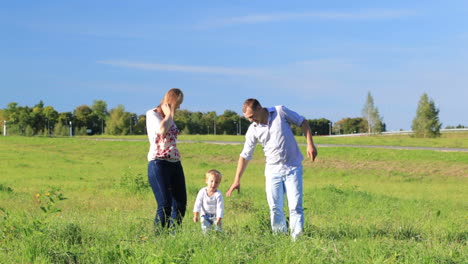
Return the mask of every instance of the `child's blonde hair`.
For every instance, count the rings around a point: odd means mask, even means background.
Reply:
[[[207,181],[209,177],[212,176],[216,177],[216,179],[221,181],[222,177],[222,175],[218,170],[212,169],[208,171],[205,176]]]

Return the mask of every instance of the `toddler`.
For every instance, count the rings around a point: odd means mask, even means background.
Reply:
[[[221,182],[222,176],[220,172],[216,170],[212,169],[206,173],[206,181],[207,187],[203,188],[198,192],[193,211],[194,212],[193,221],[198,222],[200,217],[201,226],[203,232],[205,235],[207,231],[213,229],[216,231],[222,231],[222,224],[221,222],[224,215],[224,203],[222,193],[218,189]]]

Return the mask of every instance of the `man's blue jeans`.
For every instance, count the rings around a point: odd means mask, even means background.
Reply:
[[[267,199],[270,209],[271,224],[273,232],[278,233],[278,232],[287,233],[287,227],[286,220],[283,208],[284,208],[284,195],[286,194],[288,202],[289,216],[289,224],[291,235],[295,240],[302,233],[304,224],[303,201],[303,190],[302,167],[300,167],[286,174],[279,174],[271,173],[266,175],[266,189]]]
[[[171,227],[175,224],[181,224],[186,211],[187,203],[187,198],[185,180],[183,169],[180,161],[176,162],[171,162],[163,160],[153,160],[148,163],[148,179],[151,186],[158,206],[156,211],[155,222],[157,224],[161,224],[162,227]]]

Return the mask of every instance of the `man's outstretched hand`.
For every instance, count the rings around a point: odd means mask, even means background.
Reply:
[[[226,193],[226,196],[229,196],[227,197],[231,196],[232,192],[237,189],[238,193],[240,193],[240,183],[233,183],[229,189]]]
[[[315,157],[316,158],[318,153],[316,148],[315,145],[310,146],[312,147],[308,146],[307,149],[307,157],[311,159],[312,162],[315,161]]]

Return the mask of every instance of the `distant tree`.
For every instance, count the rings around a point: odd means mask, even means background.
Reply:
[[[6,114],[4,109],[0,109],[0,134],[3,135],[4,123],[4,121],[8,121],[8,118]]]
[[[105,101],[101,100],[94,100],[92,105],[91,107],[93,115],[97,116],[96,117],[95,120],[98,124],[93,124],[93,126],[96,132],[99,131],[100,135],[104,133],[105,121],[109,115],[109,113],[107,109],[107,104]]]
[[[438,113],[439,115],[439,109],[437,109],[433,100],[429,98],[427,94],[423,93],[418,104],[417,113],[416,111],[416,116],[413,120],[412,127],[413,133],[414,131],[414,136],[419,137],[436,137],[440,136],[440,129],[442,125],[439,121]]]
[[[51,135],[52,133],[53,127],[54,129],[56,122],[57,124],[59,114],[58,113],[52,106],[46,106],[43,110],[43,114],[45,119],[44,121],[44,125],[46,125],[46,135]]]
[[[359,118],[344,118],[334,123],[333,130],[338,134],[347,134],[358,133],[362,133],[366,131],[366,122],[363,118],[357,117]]]
[[[45,121],[45,117],[43,112],[44,108],[44,104],[42,100],[40,100],[40,102],[33,107],[29,113],[31,122],[32,123],[28,124],[31,128],[30,127],[30,132],[27,134],[42,134],[41,132],[48,129]]]
[[[78,129],[82,127],[88,127],[88,126],[91,122],[90,123],[90,118],[92,113],[92,109],[87,105],[81,105],[77,107],[76,107],[73,114],[74,116],[75,123],[74,126]]]
[[[69,126],[69,122],[72,121],[73,121],[73,114],[70,112],[63,112],[58,114],[57,122],[63,124],[61,125]]]
[[[456,129],[465,128],[465,126],[460,124],[456,126],[450,125],[446,126],[445,129]]]
[[[11,135],[17,135],[22,134],[19,122],[20,118],[20,108],[16,102],[12,102],[8,104],[6,109],[4,109],[4,115],[7,117],[4,119],[8,121],[8,134]]]
[[[236,135],[237,133],[237,123],[239,119],[239,117],[237,113],[231,110],[225,110],[223,114],[219,116],[216,123],[217,125],[217,134],[223,134]]]
[[[135,125],[134,128],[134,134],[141,135],[145,135],[146,133],[146,115],[139,115]]]
[[[309,121],[309,125],[311,128],[313,134],[316,135],[329,135],[332,122],[330,120],[323,118],[319,118],[321,119],[312,119],[307,121]],[[301,132],[302,134],[302,129]]]
[[[124,105],[118,105],[117,107],[109,111],[110,114],[107,120],[106,134],[115,135],[126,135],[130,134],[132,129],[134,120],[136,119],[136,115],[125,111]]]
[[[383,124],[382,117],[380,117],[378,109],[374,104],[374,100],[370,92],[368,92],[365,104],[362,110],[362,115],[366,123],[368,134],[379,133],[383,131]]]
[[[100,118],[106,118],[109,114],[107,110],[107,104],[105,101],[101,100],[94,100],[92,106],[91,105],[92,112],[93,112]]]
[[[15,122],[17,122],[18,116],[19,115],[18,110],[18,103],[14,102],[12,102],[8,104],[6,110],[5,108],[4,112],[8,121]]]
[[[199,112],[192,112],[190,116],[190,119],[188,124],[187,124],[190,128],[191,135],[192,134],[201,134],[207,131],[204,131],[203,126],[202,119],[203,113]]]
[[[207,129],[206,130],[206,134],[213,134],[214,132],[214,123],[215,123],[217,119],[217,115],[215,111],[211,111],[204,114],[201,119],[203,130]],[[205,134],[204,132],[203,134]]]
[[[75,109],[74,114],[75,125],[74,125],[77,130],[77,134],[82,134],[84,135],[88,133],[87,130],[91,130],[91,134],[100,133],[102,129],[102,121],[99,116],[100,113],[94,112],[90,106],[84,105],[80,105]]]
[[[61,122],[56,122],[58,123],[54,126],[53,135],[56,136],[69,136],[70,132],[70,128],[69,125],[66,124]]]
[[[307,120],[311,129],[313,135],[328,135],[330,131],[330,124],[333,123],[329,120],[324,118],[319,118],[321,119],[311,119]],[[297,136],[302,136],[303,132],[301,126],[296,126],[292,124],[291,126],[294,134]]]
[[[187,110],[183,109],[176,111],[174,118],[174,121],[178,129],[184,133],[185,134],[190,134],[190,128],[186,126],[190,121],[191,112]]]

